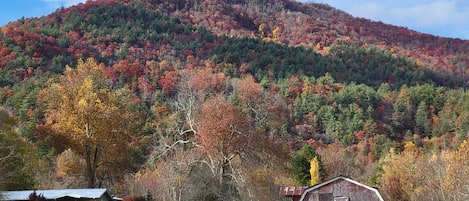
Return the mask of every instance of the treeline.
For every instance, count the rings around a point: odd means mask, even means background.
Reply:
[[[37,106],[27,113],[28,118],[37,111],[40,122],[34,125],[34,141],[20,146],[34,146],[24,150],[27,154],[17,158],[34,155],[42,162],[27,163],[27,175],[34,172],[36,185],[46,185],[54,182],[67,187],[87,186],[88,177],[81,167],[85,164],[80,144],[75,144],[73,134],[78,128],[66,122],[58,129],[54,125],[66,120],[74,122],[89,115],[103,119],[102,115],[93,114],[94,108],[112,117],[105,121],[116,122],[108,110],[118,110],[111,113],[134,117],[132,132],[118,132],[120,137],[115,139],[126,138],[127,143],[114,148],[105,137],[116,127],[97,127],[95,135],[101,148],[115,152],[100,160],[112,158],[107,169],[96,169],[95,181],[125,194],[142,194],[150,192],[158,199],[169,199],[173,193],[190,192],[177,198],[189,200],[199,195],[203,199],[224,197],[223,188],[229,188],[228,195],[242,199],[253,196],[259,199],[266,194],[246,195],[246,188],[270,191],[276,191],[280,185],[295,185],[289,163],[291,159],[288,150],[294,151],[306,144],[313,145],[322,159],[325,178],[346,175],[380,187],[386,196],[402,199],[427,195],[400,186],[412,185],[415,180],[406,178],[413,172],[392,173],[397,167],[406,168],[403,157],[410,162],[422,160],[433,155],[442,160],[450,160],[446,153],[457,156],[465,139],[469,123],[464,120],[469,113],[466,93],[461,90],[449,90],[431,85],[404,86],[394,91],[385,83],[376,90],[363,84],[344,84],[336,82],[329,74],[319,77],[295,77],[280,80],[267,88],[250,77],[234,78],[208,66],[176,71],[175,91],[171,94],[166,94],[161,90],[155,90],[151,109],[145,108],[145,103],[141,97],[131,95],[127,84],[122,88],[115,88],[105,71],[106,67],[88,60],[80,63],[77,70],[69,68],[60,81],[41,90]],[[17,124],[9,120],[9,125],[2,128],[2,135],[17,139],[12,127],[24,128],[21,122]],[[120,111],[124,107],[104,106],[107,95],[110,91],[125,102],[113,98],[113,104],[125,104],[125,111]],[[20,182],[15,188],[12,184],[6,185],[7,189],[24,188],[31,184],[31,180],[23,181],[12,178],[8,181]],[[449,188],[449,183],[442,187],[442,193],[459,191]],[[420,177],[421,182],[437,178],[428,175]],[[72,94],[71,102],[60,104],[70,99],[60,94]],[[410,144],[414,147],[413,155],[407,156]],[[439,162],[437,158],[435,163],[445,168],[453,168]],[[1,165],[12,165],[21,161],[13,160]],[[130,157],[113,157],[115,153]],[[55,176],[42,177],[46,172]],[[167,194],[156,193],[171,189]],[[462,165],[456,161],[450,161],[456,165]],[[267,199],[280,200],[274,196]],[[431,196],[445,196],[437,193]],[[127,164],[115,166],[111,164]]]

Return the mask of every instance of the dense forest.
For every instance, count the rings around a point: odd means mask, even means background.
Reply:
[[[336,176],[343,175],[378,188],[386,200],[468,200],[469,146],[466,141],[469,130],[469,96],[466,92],[469,60],[469,41],[438,37],[351,16],[327,5],[283,0],[173,0],[169,1],[149,0],[90,0],[83,4],[61,9],[40,18],[21,18],[0,29],[0,190],[105,187],[116,195],[136,199],[141,195],[157,200],[286,200],[277,194],[280,186],[307,186]],[[310,173],[314,168],[318,173],[312,178]]]

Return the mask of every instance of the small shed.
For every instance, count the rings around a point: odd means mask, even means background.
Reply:
[[[111,201],[114,199],[109,192],[105,189],[101,188],[102,189],[67,189],[45,190],[35,190],[36,194],[44,196],[46,200],[53,201]],[[21,191],[6,191],[0,192],[0,200],[7,201],[24,201],[29,200],[29,196],[35,191],[33,190],[25,190]]]
[[[301,196],[307,187],[281,187],[279,193],[280,196],[286,197],[290,197],[292,201],[299,201],[301,197]]]
[[[324,182],[305,189],[299,201],[384,201],[377,189],[366,185],[346,177],[340,176]]]

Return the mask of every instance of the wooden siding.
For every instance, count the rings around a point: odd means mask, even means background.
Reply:
[[[339,179],[319,187],[310,191],[306,191],[304,197],[303,201],[334,201],[334,198],[338,198],[340,200],[346,200],[347,197],[349,201],[381,201],[380,196],[374,191],[361,185],[357,185],[356,183],[353,183],[344,179]]]

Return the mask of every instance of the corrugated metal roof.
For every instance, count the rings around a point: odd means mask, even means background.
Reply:
[[[108,193],[106,189],[58,189],[54,190],[36,190],[37,195],[43,195],[46,199],[51,200],[63,197],[84,198],[89,198],[93,199],[100,198],[103,194]],[[32,190],[26,190],[22,191],[5,191],[1,192],[2,200],[29,200],[29,195],[35,192]]]
[[[359,182],[343,176],[338,176],[338,177],[331,179],[322,183],[317,184],[307,189],[306,189],[302,195],[300,200],[304,200],[305,197],[307,193],[320,188],[323,186],[327,185],[338,180],[344,180],[346,181],[362,187],[368,189],[376,194],[379,200],[380,201],[384,201],[377,189],[366,185]]]

